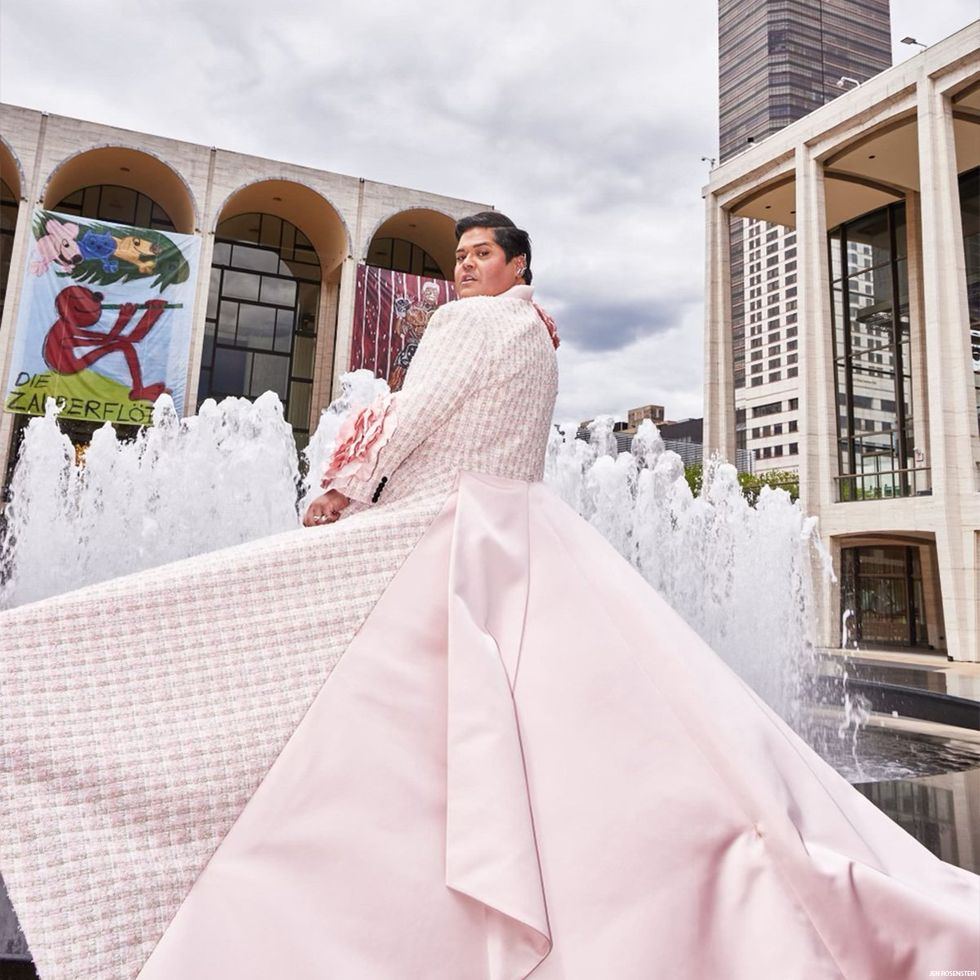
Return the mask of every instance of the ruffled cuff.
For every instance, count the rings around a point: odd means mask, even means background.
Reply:
[[[324,489],[336,489],[353,499],[370,501],[371,493],[363,494],[371,481],[377,466],[380,451],[387,444],[397,425],[393,395],[385,394],[353,416],[345,420],[338,433],[336,446],[327,464],[321,484]]]

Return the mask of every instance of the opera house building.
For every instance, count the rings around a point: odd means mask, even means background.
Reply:
[[[49,392],[63,387],[61,425],[79,447],[103,421],[142,424],[159,392],[172,392],[179,413],[193,414],[205,398],[276,391],[300,447],[337,389],[337,378],[359,362],[351,348],[359,284],[376,271],[413,291],[432,279],[447,299],[455,260],[454,220],[486,205],[3,104],[0,110],[0,378],[5,386],[5,411],[0,412],[0,475],[6,491],[20,435]]]
[[[825,585],[816,641],[820,647],[908,648],[964,661],[980,661],[980,184],[980,21],[865,82],[845,90],[838,98],[714,168],[705,191],[707,219],[705,448],[735,459],[736,433],[732,363],[730,228],[733,218],[748,217],[795,230],[797,253],[795,308],[799,326],[800,493],[805,510],[819,518],[820,534],[831,553],[836,582]],[[746,318],[744,345],[762,358],[768,341],[765,301],[768,271],[764,260],[744,270],[748,286],[758,290],[759,316]]]

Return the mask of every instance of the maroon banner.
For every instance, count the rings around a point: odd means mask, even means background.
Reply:
[[[360,264],[357,271],[350,363],[349,370],[365,368],[386,379],[392,391],[400,389],[409,364],[430,317],[439,306],[455,298],[454,284],[438,278],[422,277]]]

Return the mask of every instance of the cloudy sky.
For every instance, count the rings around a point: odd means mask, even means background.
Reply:
[[[557,0],[492,0],[482,3],[279,0],[182,0],[136,5],[118,0],[4,0],[0,5],[0,97],[4,102],[494,204],[532,232],[537,298],[554,312],[563,337],[558,418],[580,419],[652,402],[666,405],[668,418],[702,414],[702,205],[700,193],[709,169],[699,158],[717,156],[717,77],[716,0],[611,0],[602,7]],[[892,0],[893,35],[934,43],[978,17],[977,0]],[[918,50],[896,43],[894,59],[903,60]]]

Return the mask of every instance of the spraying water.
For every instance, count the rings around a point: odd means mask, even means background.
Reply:
[[[735,467],[715,460],[705,468],[700,495],[695,496],[686,480],[682,458],[665,447],[652,421],[643,421],[628,453],[617,453],[610,417],[592,422],[589,443],[554,432],[549,444],[545,480],[635,566],[666,600],[761,696],[798,730],[804,727],[803,703],[808,699],[814,652],[808,633],[811,600],[810,568],[824,566],[828,558],[816,534],[815,524],[783,490],[763,488],[756,505],[750,505],[739,487]]]
[[[345,413],[370,402],[386,386],[368,371],[345,375],[341,398],[327,409],[300,460],[278,399],[269,392],[252,403],[244,399],[204,402],[198,415],[179,420],[168,397],[157,401],[152,424],[131,441],[119,441],[110,425],[97,431],[81,462],[58,427],[54,409],[29,423],[17,466],[0,549],[0,605],[17,605],[126,573],[296,527],[309,498],[319,492],[318,479]],[[616,454],[611,417],[595,421],[589,443],[553,431],[546,458],[546,482],[605,536],[715,649],[785,718],[798,727],[812,652],[807,636],[810,562],[818,545],[813,524],[783,490],[764,490],[753,507],[740,492],[734,468],[721,462],[708,465],[698,497],[689,488],[680,456],[666,450],[652,422],[643,422],[629,453]]]

